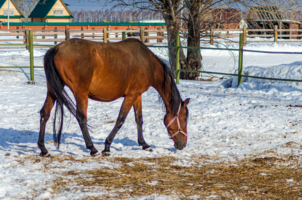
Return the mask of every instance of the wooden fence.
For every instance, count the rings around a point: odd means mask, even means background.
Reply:
[[[147,45],[158,45],[167,44],[165,39],[167,39],[167,30],[160,27],[157,29],[150,29],[141,27],[140,29],[132,30],[131,28],[126,30],[110,30],[106,29],[100,30],[70,30],[68,29],[64,30],[52,29],[42,30],[38,29],[33,31],[33,42],[36,43],[44,43],[43,42],[56,44],[72,38],[80,38],[88,40],[106,42],[114,42],[123,40],[127,38],[135,38],[141,40]],[[244,36],[244,44],[251,43],[276,42],[302,42],[302,29],[279,29],[276,25],[275,29],[228,29],[224,30],[220,29],[212,29],[212,30],[200,33],[201,43],[208,43],[212,44],[221,42],[228,43],[238,43],[238,40],[232,40],[233,38],[237,39],[242,32]],[[21,29],[11,29],[9,30],[0,32],[0,43],[9,42],[24,44],[29,44],[29,30]],[[3,43],[0,48],[1,49],[29,48],[25,46],[3,46]],[[185,39],[187,35],[187,30],[181,30],[180,35],[181,39]],[[259,37],[264,39],[255,41],[246,38]],[[13,36],[13,38],[3,38],[3,37]],[[34,48],[43,48],[39,45]],[[273,40],[267,40],[267,38],[273,38]],[[186,42],[182,42],[184,45]],[[48,48],[50,47],[43,47]]]

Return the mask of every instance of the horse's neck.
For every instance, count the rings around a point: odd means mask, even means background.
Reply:
[[[166,108],[166,112],[172,112],[171,105],[172,107],[171,102],[172,95],[171,92],[171,88],[169,88],[168,84],[170,85],[170,76],[168,76],[168,83],[169,84],[165,83],[164,82],[164,75],[162,76],[155,76],[154,84],[153,86],[158,92],[162,99],[164,103]],[[163,89],[163,85],[164,83],[164,88]]]

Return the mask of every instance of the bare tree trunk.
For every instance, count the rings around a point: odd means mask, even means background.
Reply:
[[[200,21],[201,15],[201,1],[199,0],[191,0],[191,5],[187,7],[189,12],[188,29],[188,36],[187,40],[189,48],[190,47],[200,47],[200,39],[201,19]],[[202,57],[200,51],[200,49],[194,49],[190,48],[187,52],[187,60],[186,65],[183,67],[188,70],[200,70],[201,68],[201,63]],[[184,72],[182,74],[182,78],[185,79],[197,79],[200,73]]]
[[[163,16],[165,20],[167,29],[167,34],[168,46],[176,46],[176,32],[180,30],[179,29],[178,22],[173,20],[171,16],[169,15],[164,14]],[[172,69],[176,69],[176,49],[174,48],[169,48],[169,62]],[[185,60],[185,57],[182,49],[180,49],[180,60],[181,62]]]

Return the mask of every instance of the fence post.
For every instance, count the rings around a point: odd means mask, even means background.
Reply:
[[[92,30],[93,30],[92,35],[92,39],[96,38],[95,37],[95,32],[94,34],[95,27],[93,27]]]
[[[29,44],[29,30],[25,30],[27,31],[24,31],[25,35],[24,37],[25,41],[25,44]],[[29,45],[27,45],[26,48],[29,52]]]
[[[129,32],[128,35],[128,36],[132,37],[133,36],[133,32]],[[130,25],[129,30],[132,30],[132,27]]]
[[[247,43],[247,30],[246,26],[243,27],[244,41],[244,45],[248,44]]]
[[[31,30],[29,30],[29,44],[30,60],[30,80],[33,81],[34,81],[34,59],[33,44],[33,31]]]
[[[110,26],[107,27],[107,38],[111,38],[110,37],[110,33],[108,31],[110,31]],[[109,39],[107,39],[107,40],[108,40]]]
[[[179,84],[180,73],[179,68],[179,61],[180,47],[179,32],[178,30],[176,33],[176,84]]]
[[[157,35],[158,37],[163,36],[162,32],[157,32]],[[162,39],[157,39],[157,43],[162,43]],[[157,30],[162,30],[162,27],[158,27]]]
[[[54,37],[54,39],[57,39],[57,34],[55,34]],[[55,31],[56,33],[58,28],[56,27],[55,27]],[[57,41],[55,41],[54,43],[56,46],[57,42]]]
[[[144,27],[141,26],[140,29],[140,36],[141,42],[145,43],[144,42]]]
[[[126,32],[122,32],[122,40],[125,40],[126,38]]]
[[[46,27],[42,27],[42,33],[45,33],[45,30],[44,32],[45,28]],[[42,39],[45,39],[45,35],[44,36],[43,34]]]
[[[145,36],[149,37],[147,36],[149,36],[149,32],[145,32]],[[144,40],[147,42],[145,43],[149,43],[149,39]],[[149,30],[149,28],[147,27],[144,29]]]
[[[107,43],[107,30],[105,27],[103,30],[103,42],[106,43]]]
[[[19,36],[15,37],[18,39],[19,39]],[[19,27],[17,27],[17,30],[19,30]],[[16,32],[19,34],[19,31]]]
[[[210,34],[210,44],[213,45],[214,44],[214,40],[213,39],[214,33],[213,29],[211,29]]]
[[[70,38],[70,29],[68,28],[66,29],[65,30],[65,40],[69,40]]]
[[[243,62],[243,49],[244,37],[242,33],[240,34],[239,45],[239,54],[238,69],[238,87],[242,82],[242,72],[243,68],[242,70]]]
[[[278,41],[278,25],[275,25],[274,28],[274,42],[277,43]]]
[[[84,33],[81,33],[81,39],[84,39]],[[84,31],[84,27],[81,27],[81,31]]]
[[[118,32],[116,32],[115,35],[116,38],[118,38]],[[118,30],[118,27],[115,27],[115,30]]]
[[[44,32],[45,28],[44,26],[42,29],[42,33],[45,33],[45,30]],[[42,39],[45,39],[45,35],[44,36],[43,34]]]

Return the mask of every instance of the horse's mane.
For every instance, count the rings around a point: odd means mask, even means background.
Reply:
[[[139,40],[135,40],[137,41],[147,49],[156,59],[161,65],[163,67],[164,73],[164,81],[162,86],[164,94],[168,93],[166,92],[171,92],[171,101],[170,99],[171,109],[172,113],[176,115],[178,111],[180,103],[182,103],[182,100],[178,89],[177,88],[175,81],[174,81],[172,72],[170,71],[168,66],[157,56],[151,51],[149,49],[146,45]],[[165,87],[166,85],[166,84],[170,87]],[[169,88],[169,91],[167,91],[167,88]],[[170,85],[169,82],[169,78],[170,78]]]
[[[182,100],[179,91],[173,78],[173,76],[172,71],[170,71],[167,65],[157,56],[152,53],[162,66],[164,70],[164,81],[162,86],[163,90],[164,93],[171,92],[171,101],[170,99],[171,106],[172,113],[176,115],[178,111],[180,103],[182,103]],[[167,87],[165,87],[165,85],[166,83],[169,87],[170,91],[167,91]],[[170,78],[170,83],[169,85],[168,78]]]

